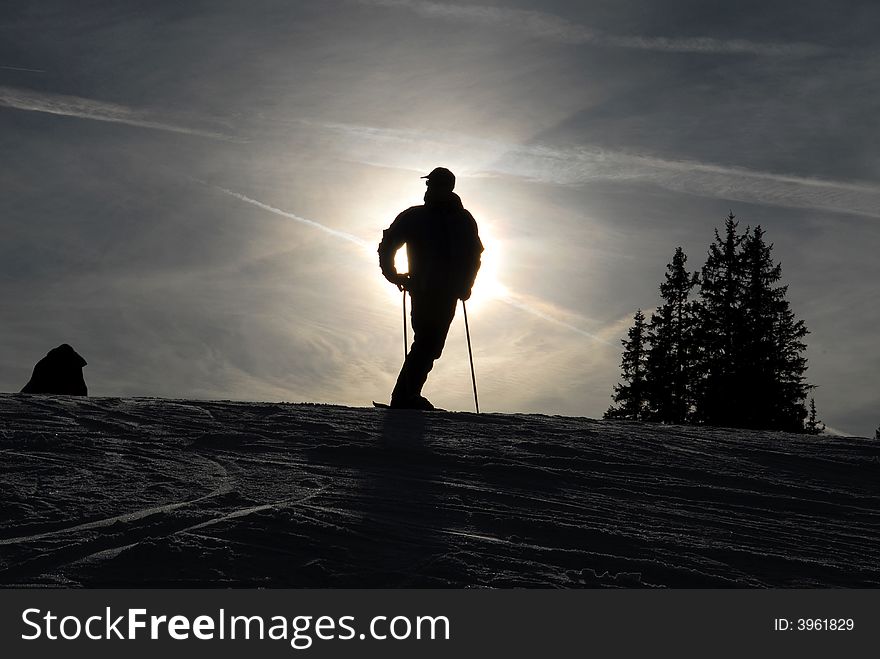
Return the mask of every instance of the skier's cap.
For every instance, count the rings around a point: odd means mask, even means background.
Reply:
[[[438,184],[447,187],[451,190],[455,187],[455,176],[449,169],[442,167],[437,167],[427,175],[420,178],[428,179],[429,184]]]

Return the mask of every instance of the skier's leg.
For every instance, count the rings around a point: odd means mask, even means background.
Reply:
[[[392,395],[392,404],[403,405],[419,396],[435,360],[441,355],[450,326],[455,314],[458,299],[447,294],[423,294],[412,297],[412,307],[413,343],[402,368]]]

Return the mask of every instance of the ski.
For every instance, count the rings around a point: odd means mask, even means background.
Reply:
[[[413,408],[393,408],[389,405],[384,403],[373,401],[373,406],[380,409],[395,409],[400,411],[404,411],[431,412],[448,412],[448,410],[441,408],[436,408],[436,407],[432,410],[428,410]]]

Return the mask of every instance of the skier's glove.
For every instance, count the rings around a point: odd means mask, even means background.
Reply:
[[[403,274],[395,273],[393,274],[386,275],[386,278],[393,284],[398,287],[398,290],[402,291],[407,289],[409,282],[409,275]]]

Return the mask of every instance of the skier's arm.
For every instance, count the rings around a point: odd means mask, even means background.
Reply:
[[[382,274],[389,281],[401,288],[406,282],[407,277],[397,272],[394,262],[395,253],[406,243],[405,226],[405,210],[394,221],[389,228],[383,232],[383,237],[378,248],[379,264]]]
[[[463,300],[469,299],[478,272],[481,266],[481,254],[485,249],[479,237],[477,224],[473,217],[468,212],[470,235],[469,234],[470,243],[465,252],[463,263],[463,278],[461,291],[459,297]]]

